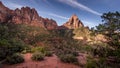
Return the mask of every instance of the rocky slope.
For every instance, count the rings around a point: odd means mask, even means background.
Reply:
[[[78,17],[74,14],[75,15],[72,15],[70,19],[69,18],[69,22],[68,20],[65,24],[62,25],[65,27],[69,29],[74,29],[82,27],[84,27],[83,23],[80,21]]]
[[[29,7],[23,7],[20,9],[16,8],[18,9],[12,10],[6,7],[1,3],[3,2],[0,2],[0,22],[3,23],[7,23],[5,22],[9,23],[22,24],[20,23],[27,24],[34,26],[38,26],[48,29],[56,29],[57,28],[57,24],[56,21],[52,20],[53,19],[48,19],[40,17],[37,12],[33,7],[32,9]]]

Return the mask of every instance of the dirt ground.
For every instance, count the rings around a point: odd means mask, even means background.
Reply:
[[[54,55],[51,57],[45,57],[45,60],[43,61],[36,61],[38,62],[31,60],[31,58],[32,54],[28,53],[26,54],[24,54],[25,62],[23,63],[11,65],[3,65],[2,68],[80,68],[82,67],[72,64],[64,63],[59,60],[56,55]],[[86,63],[86,59],[84,54],[79,54],[81,55],[77,57],[81,64],[85,64]]]

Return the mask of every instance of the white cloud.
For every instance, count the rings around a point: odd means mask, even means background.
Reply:
[[[14,9],[23,7],[23,5],[20,5],[16,3],[10,2],[5,2],[4,4],[11,9]]]
[[[52,13],[48,14],[48,15],[59,18],[63,19],[67,19],[68,21],[69,18],[59,15]]]
[[[13,9],[20,8],[24,6],[14,3],[10,2],[9,2],[6,4],[9,8]]]
[[[86,6],[78,2],[76,1],[78,0],[60,0],[58,1],[69,5],[76,8],[81,9],[82,9],[96,15],[102,15],[102,14]]]

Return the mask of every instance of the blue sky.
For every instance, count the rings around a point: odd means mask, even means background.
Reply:
[[[111,11],[113,12],[118,11],[120,12],[120,10],[119,6],[120,0],[0,0],[1,1],[6,5],[4,6],[6,6],[12,9],[24,7],[22,6],[28,6],[32,8],[35,8],[39,14],[41,16],[45,18],[51,18],[55,20],[59,24],[57,25],[62,25],[64,23],[69,19],[67,18],[70,18],[72,14],[76,14],[79,18],[84,24],[85,25],[91,27],[98,25],[99,23],[103,23],[101,21],[102,19],[100,17],[103,13]]]

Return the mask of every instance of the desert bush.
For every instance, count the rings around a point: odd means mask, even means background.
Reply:
[[[42,47],[38,46],[39,47],[35,47],[31,49],[31,52],[36,53],[34,52],[38,52],[39,54],[39,52],[45,55],[46,56],[52,56],[52,51],[49,51],[46,47]]]
[[[31,51],[31,47],[27,45],[25,47],[24,45],[24,50],[22,52],[23,54],[28,53],[32,52]]]
[[[79,56],[79,53],[75,51],[74,51],[71,53],[75,56]]]
[[[44,60],[44,54],[36,52],[36,53],[33,54],[31,58],[31,59],[36,61],[40,61]]]
[[[90,54],[94,51],[93,50],[92,46],[88,45],[83,45],[85,46],[80,46],[80,49],[79,50],[84,53]]]
[[[108,56],[114,57],[115,62],[113,63],[120,63],[120,50],[118,49],[114,50],[109,50],[108,52]]]
[[[38,52],[45,53],[46,50],[45,47],[42,47],[38,46],[33,48],[32,47],[31,52],[35,53],[33,52]]]
[[[22,55],[18,54],[13,54],[12,56],[8,57],[7,56],[6,63],[11,64],[15,64],[24,62],[24,59]]]
[[[96,59],[96,58],[88,56],[87,58],[87,62],[85,66],[85,68],[117,68],[115,67],[114,66],[109,64],[110,63],[107,59],[106,57],[101,57]]]
[[[93,61],[87,61],[86,66],[85,64],[85,68],[100,68],[98,67],[97,66],[96,61],[92,60]]]
[[[21,52],[24,48],[24,43],[21,41],[20,41],[13,39],[8,39],[10,40],[2,39],[4,40],[0,40],[0,60],[4,60],[7,56],[10,56],[14,54],[15,53]]]
[[[72,63],[77,64],[78,62],[77,58],[73,55],[71,54],[67,54],[65,55],[61,55],[60,58],[61,61],[67,63]]]
[[[93,57],[92,59],[89,55],[87,58],[87,63],[85,64],[85,68],[100,68],[97,66],[96,59],[95,61]]]
[[[108,57],[109,55],[108,54],[110,50],[111,52],[111,48],[106,44],[102,43],[100,44],[94,44],[92,47],[92,54],[95,56],[99,55],[97,56],[101,57]]]
[[[108,68],[110,66],[107,62],[107,59],[105,58],[99,58],[98,63],[97,61],[97,65],[101,68]]]
[[[45,54],[45,56],[49,56],[47,57],[52,56],[53,53],[50,51],[46,51]]]

